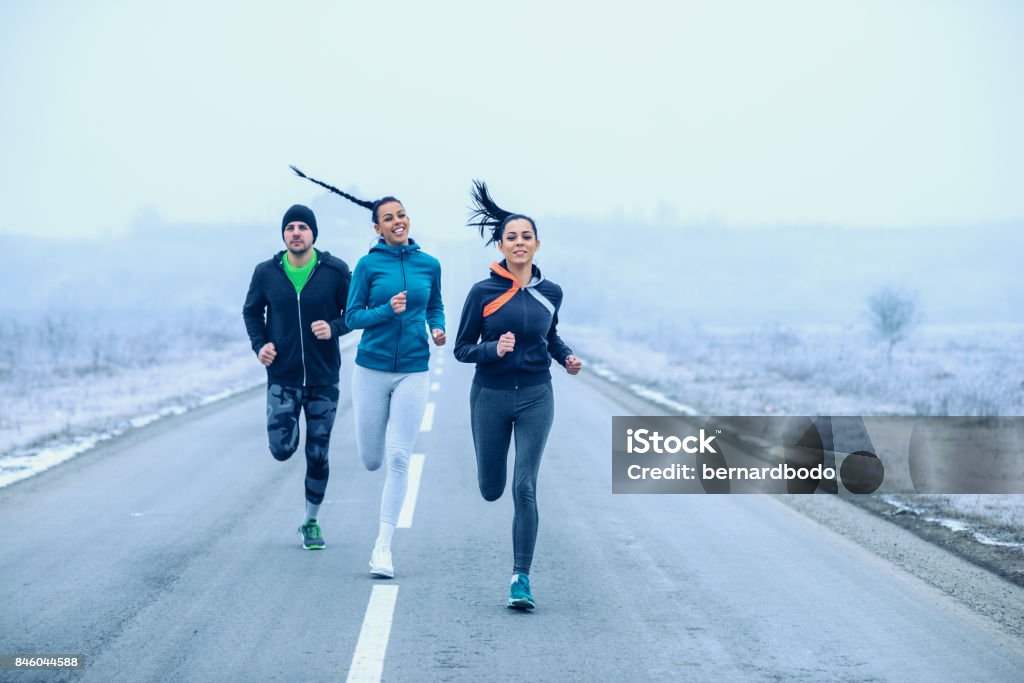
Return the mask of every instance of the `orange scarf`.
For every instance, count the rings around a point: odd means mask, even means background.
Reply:
[[[483,313],[483,317],[487,317],[496,312],[506,303],[512,298],[521,287],[518,280],[509,271],[502,267],[498,262],[493,262],[490,267],[493,272],[502,277],[512,281],[512,285],[510,289],[505,292],[484,307]]]

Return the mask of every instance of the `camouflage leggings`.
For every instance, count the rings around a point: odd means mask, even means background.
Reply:
[[[305,492],[306,500],[315,505],[322,504],[329,475],[328,451],[331,432],[335,419],[339,393],[338,385],[297,387],[269,384],[267,390],[267,424],[270,451],[274,458],[280,461],[288,460],[297,449],[299,441],[299,414],[305,408],[307,433],[305,449],[306,461]]]

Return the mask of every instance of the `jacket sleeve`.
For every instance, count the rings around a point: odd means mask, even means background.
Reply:
[[[431,289],[426,310],[426,316],[430,331],[437,329],[445,330],[445,323],[444,308],[441,295],[441,273],[440,264],[436,263],[431,285]]]
[[[257,267],[253,274],[242,311],[246,329],[253,351],[258,354],[259,350],[268,342],[265,313],[268,301],[261,285]]]
[[[340,282],[335,293],[335,300],[339,316],[331,320],[329,324],[332,333],[332,337],[340,337],[352,331],[346,324],[345,319],[345,313],[348,299],[351,280],[351,273],[347,265],[342,260],[340,271]]]
[[[565,361],[568,356],[573,355],[572,349],[566,345],[557,333],[558,315],[556,309],[547,337],[547,348],[553,359],[561,365],[565,366]]]
[[[362,260],[356,265],[349,288],[347,304],[344,317],[344,323],[350,330],[366,328],[384,323],[396,316],[388,301],[381,305],[371,309],[367,307],[369,294],[369,278]]]
[[[558,313],[562,300],[562,291],[560,287],[557,290],[557,302],[551,325],[548,332],[547,339],[547,345],[548,351],[554,360],[561,365],[565,367],[565,360],[568,356],[573,355],[572,349],[566,345],[557,333],[558,317]]]
[[[499,359],[497,352],[497,341],[479,342],[482,327],[483,309],[482,301],[474,287],[468,295],[462,311],[454,350],[454,354],[457,360],[467,363],[480,363]]]

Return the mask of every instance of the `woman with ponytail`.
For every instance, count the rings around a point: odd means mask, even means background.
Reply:
[[[359,199],[332,186],[308,177],[293,166],[295,173],[371,211],[378,240],[356,266],[351,281],[344,322],[351,329],[363,328],[352,377],[352,396],[358,450],[365,468],[376,471],[386,459],[387,466],[381,503],[379,533],[369,562],[372,575],[389,578],[394,576],[391,544],[398,517],[406,493],[409,458],[423,418],[429,392],[428,363],[430,354],[426,325],[436,346],[446,343],[439,261],[426,253],[409,237],[410,221],[402,203],[391,195],[372,202]]]
[[[461,316],[454,352],[459,361],[477,364],[470,396],[471,420],[481,495],[490,502],[498,499],[505,490],[508,452],[513,432],[516,446],[512,492],[514,500],[513,542],[514,560],[508,607],[529,610],[535,607],[529,580],[538,526],[536,483],[544,447],[553,421],[554,401],[549,368],[553,357],[571,376],[579,373],[583,364],[557,334],[558,313],[562,300],[562,288],[544,277],[533,261],[540,244],[533,218],[501,209],[490,196],[485,182],[475,181],[472,196],[475,206],[469,225],[477,227],[486,244],[496,244],[504,259],[491,264],[489,277],[475,284],[468,294]]]

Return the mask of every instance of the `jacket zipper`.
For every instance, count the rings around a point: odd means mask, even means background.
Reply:
[[[522,328],[524,339],[526,334],[527,324],[527,316],[526,301],[527,295],[524,289],[521,288],[519,292],[522,304],[521,308],[522,310],[522,317],[523,323]],[[522,359],[525,355],[525,349],[521,358],[517,358],[516,387],[514,388],[518,389],[518,369],[520,369],[522,365]]]
[[[298,320],[299,324],[300,352],[303,370],[303,377],[302,386],[305,387],[307,379],[307,371],[305,359],[303,334],[304,330],[301,309],[301,289],[297,293]],[[308,285],[319,265],[319,261],[314,266],[303,288]]]
[[[397,368],[398,364],[398,357],[401,335],[404,324],[401,314],[399,317],[399,332],[396,339],[393,371],[398,372]],[[402,291],[406,291],[407,297],[408,299],[406,272],[404,266],[405,257],[407,252],[403,250],[400,253],[400,266],[402,271],[403,285]],[[408,309],[408,300],[407,302],[407,311]]]

